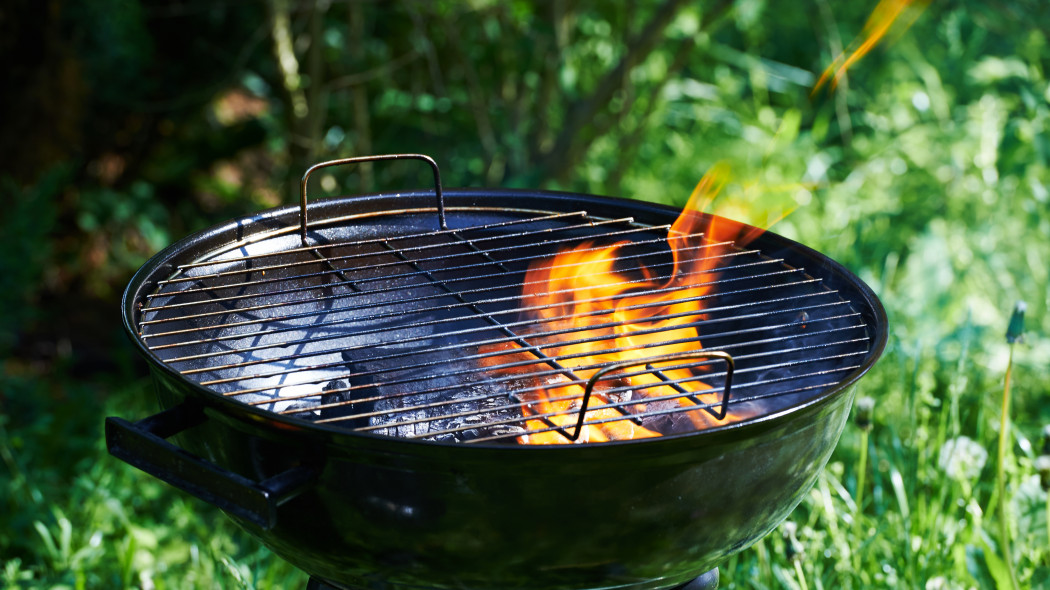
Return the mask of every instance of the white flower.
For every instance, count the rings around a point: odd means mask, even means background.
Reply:
[[[945,442],[940,451],[938,464],[945,471],[948,476],[961,481],[969,481],[978,477],[988,458],[988,453],[980,444],[965,436],[960,436]]]

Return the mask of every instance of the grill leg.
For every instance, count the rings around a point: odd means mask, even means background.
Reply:
[[[719,584],[719,571],[717,567],[681,586],[677,587],[671,590],[716,590]]]

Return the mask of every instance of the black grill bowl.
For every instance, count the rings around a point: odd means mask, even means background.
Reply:
[[[132,278],[123,302],[124,324],[154,374],[162,413],[136,423],[107,418],[107,441],[112,454],[217,506],[277,554],[312,575],[351,588],[535,589],[667,589],[697,577],[776,528],[811,488],[838,441],[850,409],[858,379],[876,362],[886,342],[886,317],[876,297],[862,282],[828,257],[768,231],[749,245],[819,278],[827,288],[836,290],[862,318],[869,343],[859,364],[831,386],[793,400],[790,405],[741,422],[691,433],[646,440],[550,447],[430,442],[356,433],[334,425],[318,424],[237,402],[193,382],[159,359],[139,338],[140,307],[174,267],[254,235],[298,226],[298,208],[283,208],[232,221],[180,241],[155,256]],[[670,224],[679,211],[651,204],[589,195],[510,190],[457,190],[446,192],[445,203],[453,219],[472,210],[530,209],[555,212],[583,209],[600,216],[633,216],[640,224]],[[434,206],[431,192],[322,199],[310,204],[310,224],[372,212]]]

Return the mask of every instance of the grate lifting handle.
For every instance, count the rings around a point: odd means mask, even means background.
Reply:
[[[715,350],[703,350],[676,353],[613,363],[596,371],[587,382],[575,430],[570,438],[574,441],[578,439],[582,431],[589,402],[594,388],[598,382],[610,373],[633,367],[644,366],[651,373],[681,393],[720,420],[726,418],[735,363],[731,355],[723,351]],[[717,412],[679,384],[670,379],[654,365],[660,363],[682,360],[700,360],[703,359],[722,360],[726,365],[726,376],[721,400]]]
[[[317,170],[328,167],[379,161],[414,159],[426,162],[431,168],[433,173],[438,215],[441,230],[447,229],[443,196],[439,169],[436,162],[429,156],[421,154],[384,154],[376,155],[346,158],[322,162],[314,165],[307,169],[302,178],[300,186],[300,233],[302,244],[307,246],[307,186],[310,175]]]

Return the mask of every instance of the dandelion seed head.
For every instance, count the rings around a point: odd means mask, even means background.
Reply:
[[[961,481],[970,481],[977,478],[987,461],[988,453],[980,444],[965,436],[959,436],[944,443],[940,449],[938,465],[949,477]]]
[[[1034,465],[1040,479],[1041,485],[1044,491],[1050,491],[1050,455],[1041,455],[1036,460]]]

